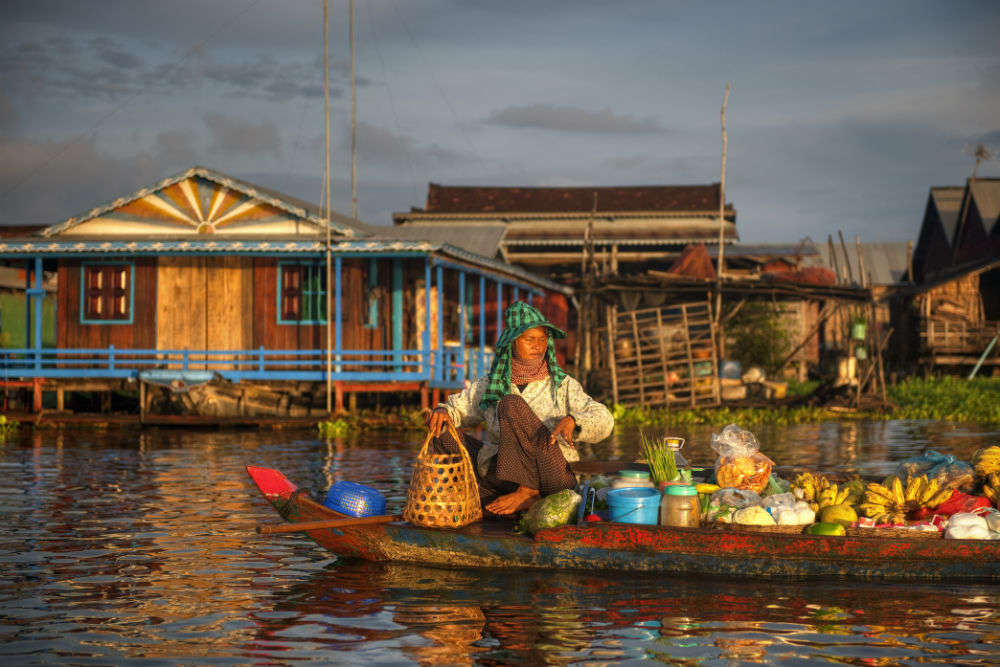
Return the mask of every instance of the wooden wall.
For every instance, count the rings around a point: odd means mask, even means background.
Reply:
[[[143,257],[132,261],[134,269],[133,284],[133,320],[131,324],[81,324],[81,260],[71,259],[61,260],[58,268],[57,345],[61,348],[107,348],[113,344],[116,348],[151,349],[155,347],[156,306],[157,290],[156,259]]]
[[[252,277],[250,259],[238,256],[207,257],[163,256],[158,259],[156,301],[157,324],[156,349],[241,350],[250,348],[252,331]],[[229,367],[213,366],[216,370]]]

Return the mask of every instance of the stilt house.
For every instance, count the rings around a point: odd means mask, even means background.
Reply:
[[[941,369],[967,369],[978,364],[989,370],[1000,369],[1000,264],[1000,178],[969,179],[964,187],[931,188],[910,270],[912,283],[899,291],[894,310],[897,331],[912,332],[895,346],[900,364],[919,364],[928,373]]]
[[[41,309],[27,322],[26,345],[5,349],[0,360],[5,381],[43,379],[45,388],[56,390],[60,409],[65,391],[138,390],[142,413],[161,405],[180,405],[186,411],[223,416],[258,414],[303,415],[326,413],[326,395],[333,394],[338,408],[345,392],[419,391],[426,405],[429,392],[457,388],[489,367],[503,309],[517,298],[532,302],[565,326],[568,289],[518,268],[445,242],[393,237],[391,227],[378,228],[337,214],[327,223],[316,206],[198,167],[29,236],[0,239],[0,262],[27,270],[31,283],[25,297],[34,303],[44,298],[43,273],[51,271],[58,275],[55,346],[48,346],[42,336]]]

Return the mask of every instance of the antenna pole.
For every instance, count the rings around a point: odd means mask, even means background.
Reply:
[[[351,65],[350,71],[352,104],[351,119],[351,147],[352,157],[351,176],[352,198],[352,217],[356,220],[358,216],[357,183],[357,146],[356,142],[357,126],[357,106],[355,72],[355,46],[354,23],[354,0],[349,1],[349,34]]]
[[[326,200],[325,216],[326,304],[326,408],[328,415],[332,415],[332,333],[331,326],[332,322],[331,303],[331,242],[330,225],[332,204],[330,131],[329,58],[329,21],[328,0],[324,0],[323,5],[324,35],[324,106],[325,128],[325,178]]]
[[[720,114],[721,121],[722,146],[719,203],[719,232],[717,262],[717,277],[715,315],[716,330],[719,337],[720,357],[724,356],[724,337],[718,329],[720,323],[722,294],[722,284],[724,267],[725,187],[727,151],[726,110],[731,85],[727,82]]]

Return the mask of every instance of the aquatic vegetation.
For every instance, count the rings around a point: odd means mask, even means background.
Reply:
[[[908,379],[889,389],[889,398],[898,406],[893,412],[893,418],[938,420],[989,423],[1000,423],[1000,378],[975,378],[971,380],[953,377],[942,377],[926,379]]]
[[[345,437],[352,429],[351,423],[343,419],[339,418],[337,419],[318,423],[317,427],[321,438]]]
[[[6,416],[0,415],[0,442],[4,442],[18,430],[20,424],[15,420],[8,420]]]

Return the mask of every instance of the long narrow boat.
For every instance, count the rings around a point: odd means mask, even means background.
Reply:
[[[323,547],[338,555],[376,561],[394,561],[446,567],[477,568],[596,570],[768,578],[839,578],[865,580],[1000,582],[1000,540],[953,540],[934,537],[819,536],[750,530],[701,528],[677,528],[608,522],[571,525],[542,530],[532,537],[515,533],[511,521],[484,521],[459,529],[437,529],[418,527],[401,520],[382,523],[313,529],[304,532]],[[247,470],[263,495],[287,522],[297,523],[346,518],[311,499],[276,469],[248,466]]]

